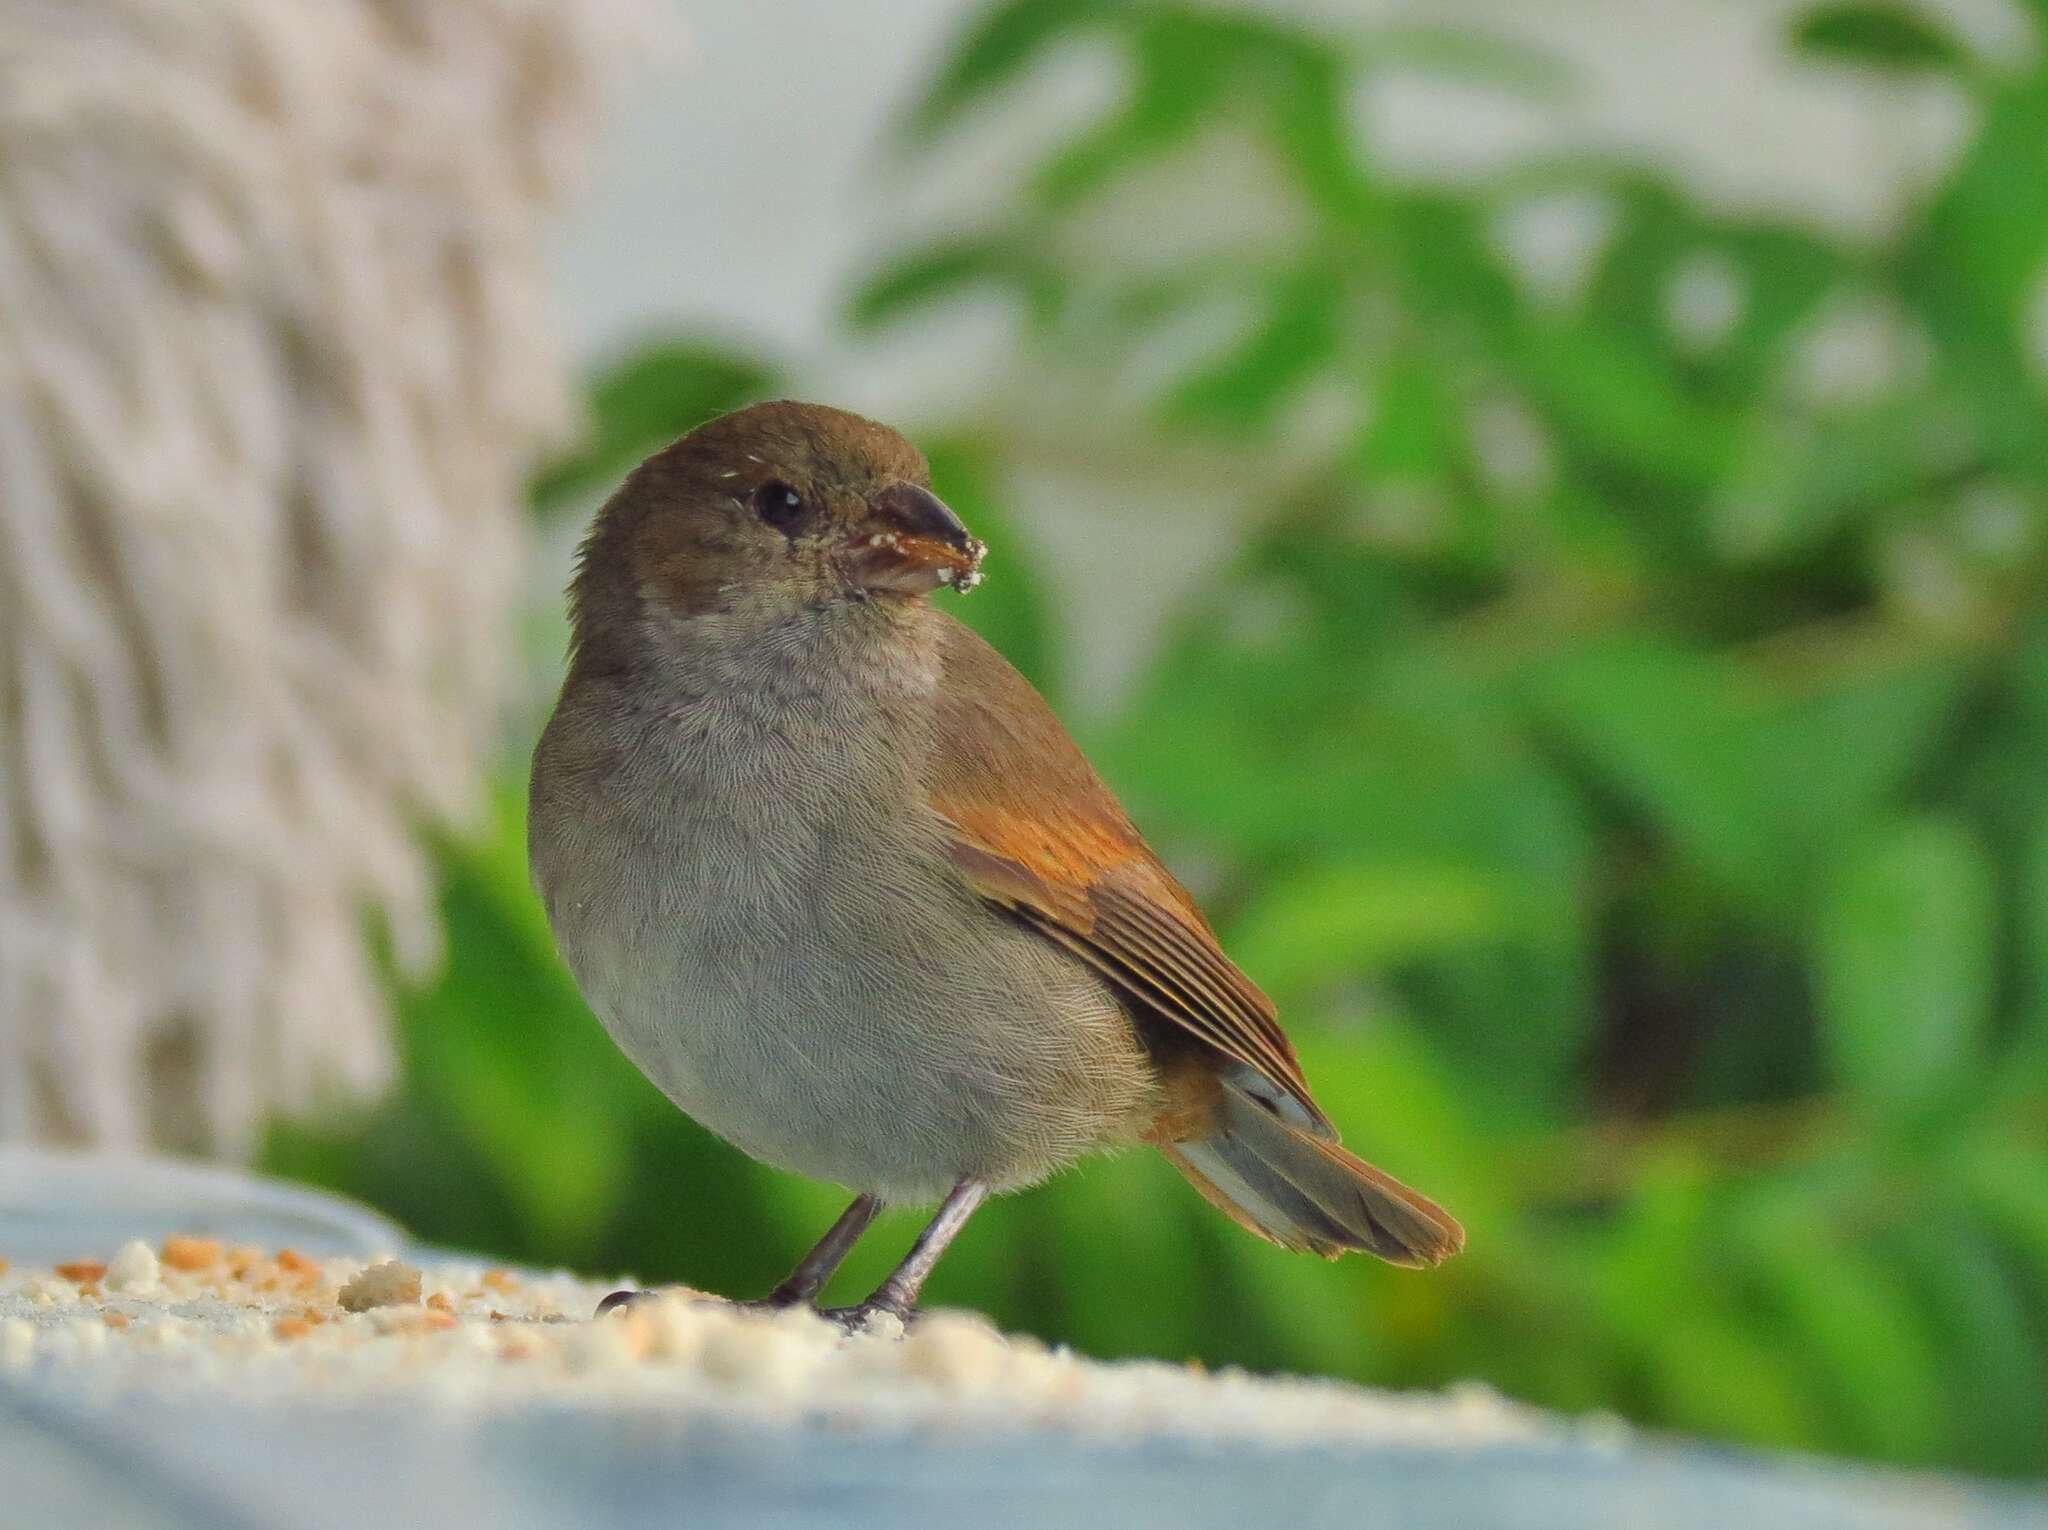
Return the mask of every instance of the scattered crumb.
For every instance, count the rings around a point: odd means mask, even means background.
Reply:
[[[453,1325],[455,1320],[452,1314],[440,1313],[417,1304],[396,1304],[371,1308],[366,1315],[379,1333],[416,1333],[430,1331]]]
[[[112,1394],[124,1387],[257,1398],[380,1397],[417,1407],[478,1412],[535,1406],[644,1411],[661,1419],[719,1416],[766,1428],[817,1422],[858,1431],[1052,1430],[1096,1439],[1164,1435],[1290,1444],[1366,1441],[1441,1448],[1565,1438],[1615,1446],[1626,1432],[1606,1418],[1585,1429],[1508,1403],[1484,1388],[1461,1387],[1446,1395],[1392,1396],[1330,1381],[1251,1376],[1163,1362],[1098,1362],[1000,1331],[973,1314],[936,1311],[901,1331],[892,1323],[855,1336],[805,1310],[768,1314],[674,1292],[593,1321],[596,1303],[619,1284],[445,1262],[422,1268],[394,1259],[371,1265],[172,1238],[160,1253],[127,1244],[108,1260],[20,1270],[0,1293],[0,1371],[71,1372]],[[96,1296],[99,1277],[119,1295]]]
[[[162,1249],[162,1264],[178,1271],[195,1272],[211,1268],[222,1263],[224,1259],[223,1245],[218,1239],[181,1236],[175,1236],[166,1240]]]
[[[981,565],[988,551],[986,543],[979,539],[970,539],[966,550],[969,562],[966,568],[955,573],[949,582],[956,591],[963,595],[971,593],[985,578]]]
[[[109,1289],[122,1294],[143,1294],[156,1288],[160,1281],[161,1269],[156,1255],[145,1243],[131,1240],[120,1248],[106,1269],[106,1282]]]
[[[363,1312],[374,1308],[420,1303],[423,1278],[419,1270],[395,1259],[363,1268],[351,1277],[340,1289],[337,1300],[340,1307],[348,1312]]]

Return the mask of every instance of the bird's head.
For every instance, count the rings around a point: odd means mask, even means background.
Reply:
[[[920,452],[895,431],[852,413],[814,404],[775,401],[749,407],[704,424],[639,466],[600,512],[583,547],[573,592],[579,642],[609,624],[652,620],[665,624],[706,616],[770,623],[833,603],[921,599],[943,585],[965,591],[978,582],[985,548],[930,489],[928,465]]]

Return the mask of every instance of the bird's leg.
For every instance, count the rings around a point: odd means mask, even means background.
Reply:
[[[880,1203],[873,1195],[859,1195],[784,1281],[756,1305],[779,1308],[812,1303],[877,1215]]]
[[[856,1198],[786,1279],[766,1297],[737,1305],[774,1310],[811,1303],[869,1226],[880,1208],[876,1197],[864,1193]],[[605,1297],[597,1309],[597,1317],[656,1293],[620,1290]]]
[[[824,1310],[822,1314],[857,1332],[876,1313],[888,1313],[906,1322],[912,1314],[921,1288],[943,1254],[990,1192],[986,1182],[965,1178],[953,1188],[899,1265],[866,1300],[856,1307]]]

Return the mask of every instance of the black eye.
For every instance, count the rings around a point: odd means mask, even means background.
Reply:
[[[800,494],[788,484],[779,480],[767,480],[755,490],[752,499],[754,509],[763,521],[777,529],[788,533],[803,521],[805,514],[805,504]]]

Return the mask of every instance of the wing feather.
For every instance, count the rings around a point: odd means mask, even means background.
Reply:
[[[1310,1130],[1329,1132],[1269,998],[1225,956],[1194,901],[1154,855],[1065,730],[1029,683],[970,629],[936,612],[945,625],[944,674],[926,793],[943,826],[950,861],[971,887],[1092,966],[1146,1011],[1169,1022],[1222,1057],[1254,1071],[1304,1110]]]

